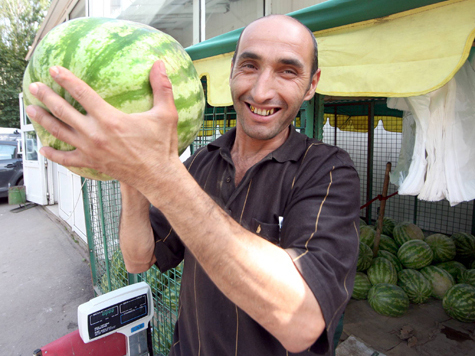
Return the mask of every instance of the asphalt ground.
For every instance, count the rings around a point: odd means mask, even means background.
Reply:
[[[77,329],[77,306],[94,298],[87,249],[85,244],[65,225],[52,213],[40,206],[13,212],[19,205],[9,205],[7,198],[0,198],[0,356],[31,356],[34,350],[40,348]]]

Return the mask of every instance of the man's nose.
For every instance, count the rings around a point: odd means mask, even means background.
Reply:
[[[252,92],[253,98],[256,103],[263,103],[271,99],[275,96],[275,79],[270,71],[263,71],[257,78],[256,82],[254,83]]]

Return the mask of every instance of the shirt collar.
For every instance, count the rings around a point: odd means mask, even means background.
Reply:
[[[307,136],[296,131],[294,126],[290,124],[290,133],[288,138],[281,146],[271,153],[271,158],[274,158],[277,162],[296,161],[304,154],[307,147]],[[208,151],[213,151],[217,149],[226,149],[230,151],[234,142],[236,134],[236,128],[233,128],[208,145]]]

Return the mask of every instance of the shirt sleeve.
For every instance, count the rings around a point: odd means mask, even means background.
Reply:
[[[172,228],[163,214],[155,207],[151,207],[150,212],[150,220],[154,236],[155,244],[155,248],[154,252],[156,259],[156,264],[160,271],[163,272],[175,267],[183,260],[185,248],[181,240]]]
[[[317,353],[327,353],[333,346],[333,338],[337,324],[352,294],[358,254],[359,207],[360,197],[359,178],[347,153],[335,147],[317,145],[310,149],[299,170],[284,215],[281,233],[281,245],[289,255],[314,294],[322,310],[326,325],[325,331],[309,350]]]

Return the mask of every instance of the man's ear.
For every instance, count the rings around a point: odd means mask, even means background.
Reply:
[[[304,100],[310,100],[314,96],[316,89],[317,86],[320,79],[321,71],[320,67],[313,76],[308,90],[304,98]]]

